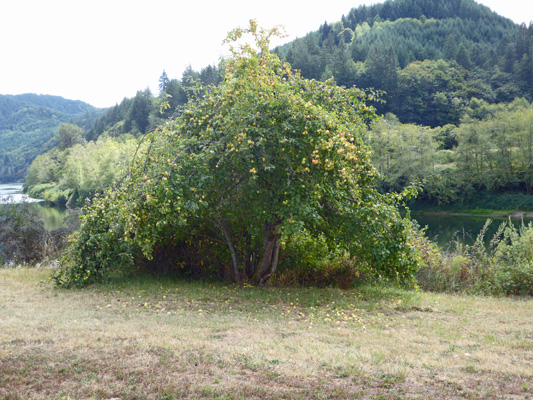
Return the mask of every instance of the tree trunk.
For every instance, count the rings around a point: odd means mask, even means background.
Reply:
[[[233,244],[232,240],[231,235],[225,223],[221,218],[217,218],[217,221],[219,228],[223,234],[225,240],[231,255],[232,267],[231,271],[233,276],[234,283],[240,283],[240,279],[239,268],[240,264],[237,253]]]
[[[278,262],[280,245],[279,240],[281,235],[277,231],[280,221],[273,222],[275,223],[266,222],[264,228],[264,240],[263,253],[258,268],[252,278],[252,281],[260,285],[264,285],[265,283],[276,271]]]

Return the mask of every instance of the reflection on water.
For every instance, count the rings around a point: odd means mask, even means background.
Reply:
[[[427,227],[426,234],[428,238],[434,241],[440,246],[444,248],[448,248],[454,240],[458,240],[463,241],[468,244],[472,244],[480,232],[488,218],[487,217],[438,215],[413,215],[412,218],[418,222],[421,227]],[[506,218],[490,218],[492,222],[487,231],[485,238],[485,243],[489,243],[500,225],[504,222],[510,221]],[[518,228],[522,223],[527,224],[533,220],[527,219],[522,220],[512,218],[511,222]]]
[[[51,230],[58,229],[62,227],[69,213],[67,207],[60,207],[48,204],[38,199],[33,199],[25,194],[21,193],[22,189],[22,184],[0,184],[0,204],[18,204],[23,202],[32,203],[31,207],[35,209],[40,215],[46,229]]]
[[[65,207],[61,207],[47,204],[43,202],[32,204],[32,205],[39,213],[44,223],[45,228],[49,230],[53,230],[58,229],[64,226],[65,220],[69,214],[69,210]]]

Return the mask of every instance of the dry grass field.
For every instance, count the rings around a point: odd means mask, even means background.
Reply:
[[[355,290],[290,288],[259,288],[147,279],[77,290],[55,290],[47,280],[49,269],[0,269],[0,400],[55,399],[453,399],[533,399],[533,299],[467,297],[408,292],[398,290],[363,288]]]

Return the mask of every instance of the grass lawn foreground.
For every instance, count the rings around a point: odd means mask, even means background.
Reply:
[[[366,287],[356,289],[266,288],[144,278],[105,286],[94,286],[81,290],[55,289],[48,281],[48,268],[0,269],[0,400],[53,399],[460,399],[533,399],[533,299],[458,296]]]

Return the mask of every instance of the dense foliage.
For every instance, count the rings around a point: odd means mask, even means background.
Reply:
[[[306,77],[323,80],[333,76],[339,85],[385,90],[385,103],[376,103],[379,113],[393,112],[403,123],[415,123],[433,127],[458,122],[473,97],[490,102],[509,102],[519,95],[533,101],[533,25],[517,25],[471,0],[389,0],[379,4],[354,8],[337,23],[321,25],[320,29],[275,50]]]
[[[41,154],[54,147],[57,143],[54,139],[61,124],[74,122],[87,129],[100,116],[101,112],[93,107],[80,101],[67,100],[60,97],[29,94],[21,95],[0,95],[0,182],[10,182],[23,180],[31,163],[37,155]]]
[[[26,191],[31,197],[43,199],[59,205],[80,206],[84,205],[86,199],[97,194],[101,194],[117,180],[124,175],[135,150],[137,142],[132,137],[122,136],[119,140],[103,137],[94,142],[86,142],[82,137],[80,128],[71,124],[63,124],[60,128],[56,138],[59,145],[53,149],[37,157],[30,166],[24,186]]]
[[[243,279],[262,284],[274,274],[285,245],[296,234],[304,232],[317,240],[322,237],[331,252],[340,249],[355,260],[362,271],[396,281],[409,282],[419,262],[411,244],[412,234],[410,220],[402,217],[397,208],[402,195],[382,195],[375,190],[376,170],[371,166],[369,148],[364,144],[365,122],[375,117],[373,110],[365,105],[366,95],[361,90],[337,87],[332,80],[323,83],[305,79],[268,51],[268,37],[277,30],[265,32],[252,21],[248,30],[237,29],[228,36],[232,44],[246,34],[254,36],[257,47],[246,45],[232,49],[234,55],[228,62],[224,81],[217,87],[204,88],[200,97],[188,103],[180,117],[146,136],[139,149],[133,166],[120,186],[94,201],[86,211],[80,232],[73,245],[65,266],[56,276],[56,282],[66,285],[81,285],[104,278],[145,258],[174,269],[181,268],[210,270],[238,282]]]
[[[373,161],[383,178],[380,186],[382,191],[400,191],[407,186],[424,182],[424,190],[417,200],[436,205],[442,205],[460,201],[465,202],[481,193],[521,193],[529,195],[533,190],[533,106],[524,99],[518,99],[512,103],[491,105],[476,99],[468,110],[467,115],[458,126],[450,125],[435,129],[409,124],[401,124],[394,116],[390,116],[373,124],[369,136],[373,154]]]

